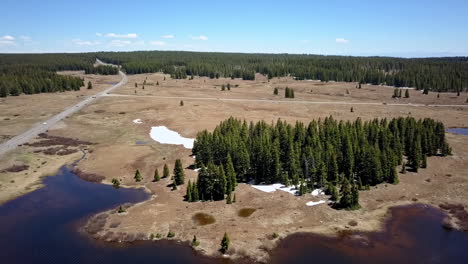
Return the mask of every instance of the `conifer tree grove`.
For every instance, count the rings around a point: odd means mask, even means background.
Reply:
[[[337,121],[332,116],[321,120],[314,120],[307,124],[297,122],[293,125],[280,120],[273,124],[268,124],[263,121],[249,123],[234,118],[230,118],[222,122],[211,132],[205,130],[198,133],[192,151],[196,158],[195,164],[201,168],[196,183],[192,184],[191,194],[197,191],[199,200],[207,201],[224,199],[235,190],[237,182],[275,183],[292,184],[296,186],[299,193],[304,194],[316,188],[324,188],[344,208],[355,209],[359,207],[357,190],[365,190],[372,186],[385,182],[395,184],[399,182],[397,168],[398,164],[405,168],[404,159],[408,160],[408,165],[415,171],[427,164],[426,157],[437,155],[450,155],[451,150],[445,139],[445,128],[442,123],[429,118],[417,120],[412,117],[363,121],[359,118],[354,121]]]

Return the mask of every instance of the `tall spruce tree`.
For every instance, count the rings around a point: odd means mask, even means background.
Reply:
[[[179,185],[184,184],[185,175],[184,172],[181,160],[179,159],[178,158],[175,162],[174,171],[174,183],[175,185]]]
[[[170,176],[169,168],[168,168],[167,164],[164,164],[163,171],[163,177],[161,178],[166,178]]]
[[[154,174],[153,182],[156,182],[160,180],[159,172],[157,168],[156,167]]]

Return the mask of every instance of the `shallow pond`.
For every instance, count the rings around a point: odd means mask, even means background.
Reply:
[[[447,131],[451,133],[463,135],[468,135],[468,128],[448,128]]]

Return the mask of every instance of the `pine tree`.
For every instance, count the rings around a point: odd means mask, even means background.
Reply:
[[[425,153],[423,154],[422,155],[421,168],[427,168],[427,155]]]
[[[230,241],[229,237],[227,233],[225,233],[222,239],[221,243],[221,247],[220,251],[224,254],[229,250],[230,245]]]
[[[416,172],[417,172],[421,165],[422,152],[421,147],[421,139],[419,135],[417,135],[415,143],[414,148],[411,153],[409,158],[411,165],[412,169]]]
[[[185,176],[181,160],[179,159],[178,158],[175,162],[174,171],[173,170],[174,176],[174,183],[175,185],[179,185],[184,184],[184,180]]]
[[[161,178],[166,178],[170,176],[169,168],[168,168],[167,164],[164,164],[163,171],[163,177]]]
[[[226,193],[229,195],[235,188],[237,184],[236,176],[233,163],[232,164],[232,159],[230,155],[231,154],[228,154],[226,164]]]
[[[192,186],[192,200],[195,202],[200,200],[198,189],[198,187],[196,183],[193,183]]]
[[[330,182],[329,181],[327,188],[327,194],[332,196],[331,197],[330,199],[333,201],[338,201],[339,197],[338,192],[335,186],[336,185],[334,185]]]
[[[232,204],[231,193],[228,193],[226,197],[226,203],[228,204]]]
[[[180,102],[180,106],[184,106],[184,103],[182,99]]]
[[[274,95],[278,95],[278,88],[274,88],[274,92],[273,93]]]
[[[138,169],[137,169],[135,173],[135,174],[134,178],[136,182],[140,182],[142,180],[142,176]]]
[[[222,84],[221,89],[221,91],[225,91],[225,86],[226,85]]]
[[[153,182],[156,182],[160,180],[159,172],[157,168],[156,168],[154,173],[154,177]]]
[[[92,83],[90,82],[92,81],[88,81],[88,84],[87,89],[92,89],[93,87]]]
[[[341,197],[339,203],[341,208],[343,208],[348,209],[352,207],[353,203],[353,196],[350,184],[349,183],[348,179],[344,178],[341,188]]]
[[[224,170],[223,165],[220,165],[220,166],[216,168],[214,173],[215,173],[213,188],[213,199],[216,200],[223,200],[226,192],[226,176]]]
[[[231,90],[231,86],[229,82],[227,85],[227,90],[230,91]]]
[[[135,82],[135,88],[139,87],[138,86],[137,82]]]
[[[193,202],[192,192],[193,192],[192,188],[192,184],[190,180],[189,181],[187,187],[186,193],[185,198],[186,196],[186,201],[191,202]]]
[[[410,97],[409,90],[410,89],[406,89],[405,94],[405,98],[409,98]]]
[[[159,86],[159,82],[157,81],[156,85]]]
[[[232,201],[234,204],[236,201],[236,197],[235,193],[234,193]]]
[[[352,184],[351,193],[351,207],[349,209],[355,210],[360,208],[361,206],[359,204],[359,191],[358,186],[354,183]]]

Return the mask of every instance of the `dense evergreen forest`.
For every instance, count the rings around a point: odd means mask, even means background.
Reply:
[[[101,65],[103,66],[92,67],[94,66],[87,67],[85,70],[85,74],[93,74],[110,75],[114,75],[118,74],[118,68],[116,67],[105,65]]]
[[[311,121],[308,125],[297,121],[294,126],[280,120],[273,124],[268,124],[263,121],[248,124],[237,119],[230,118],[216,127],[213,132],[203,131],[197,135],[193,150],[196,160],[196,165],[201,168],[197,182],[189,185],[187,193],[191,201],[204,200],[223,200],[226,194],[228,201],[238,182],[273,183],[282,183],[286,185],[295,185],[301,195],[316,188],[324,188],[343,208],[358,208],[358,190],[364,190],[383,182],[398,184],[397,166],[401,165],[403,172],[407,167],[415,172],[427,166],[427,157],[435,155],[451,155],[451,150],[445,139],[445,129],[443,123],[428,118],[419,120],[410,117],[393,119],[389,121],[385,119],[362,122],[361,118],[354,121],[336,121],[331,116],[323,120]]]
[[[23,93],[28,94],[66,91],[73,90],[78,90],[85,84],[81,78],[66,76],[57,74],[56,71],[73,70],[89,70],[95,62],[95,55],[91,54],[0,54],[0,97],[5,97],[10,95],[15,96]],[[112,67],[106,66],[102,68],[98,66],[94,73],[103,74],[116,74],[116,69]]]
[[[223,77],[240,78],[251,80],[255,78],[255,73],[260,73],[266,75],[270,78],[290,75],[299,80],[306,79],[313,79],[325,81],[338,81],[383,84],[399,87],[412,87],[442,92],[451,91],[451,92],[464,91],[468,88],[468,57],[424,58],[406,59],[402,58],[380,57],[321,56],[317,55],[267,54],[217,53],[188,52],[175,51],[141,51],[137,52],[110,52],[96,53],[96,56],[104,61],[121,65],[130,74],[144,73],[161,71],[170,75],[174,78],[184,78],[188,75],[206,76],[212,78]]]
[[[139,51],[137,52],[107,52],[68,54],[0,54],[0,95],[4,96],[25,93],[52,92],[70,90],[75,90],[79,82],[76,78],[57,76],[54,72],[65,70],[83,70],[87,73],[108,74],[117,74],[117,69],[109,66],[93,67],[96,57],[110,63],[122,65],[124,70],[130,74],[157,72],[161,71],[178,79],[196,75],[217,78],[221,77],[240,78],[247,80],[255,80],[255,73],[262,73],[270,78],[290,75],[299,80],[308,79],[315,79],[325,81],[340,81],[392,85],[398,87],[410,87],[441,92],[460,92],[468,90],[468,57],[425,58],[411,59],[384,57],[362,57],[274,54],[211,53],[172,51]]]

